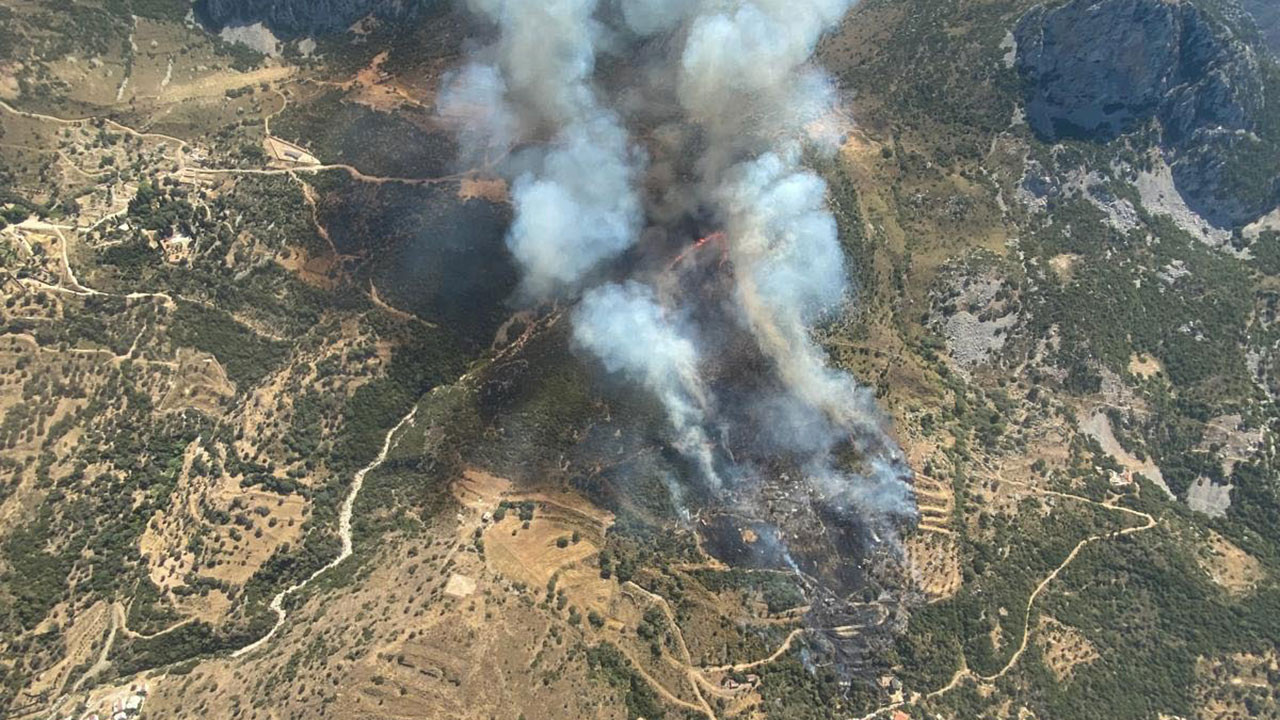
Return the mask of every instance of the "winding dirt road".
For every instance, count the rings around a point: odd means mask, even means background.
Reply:
[[[350,490],[340,507],[338,531],[342,546],[341,552],[330,562],[317,570],[305,579],[277,593],[271,601],[269,607],[277,616],[276,622],[267,634],[255,641],[233,652],[230,657],[236,658],[254,651],[269,641],[284,623],[287,614],[283,607],[284,600],[289,596],[299,591],[317,577],[340,564],[353,554],[353,547],[351,531],[352,514],[355,501],[362,487],[366,474],[382,464],[393,445],[393,438],[405,424],[412,424],[417,411],[417,404],[414,408],[397,423],[386,435],[379,453],[371,462],[354,475]]]
[[[1024,609],[1024,620],[1021,640],[1017,649],[1000,671],[991,675],[981,675],[969,669],[963,654],[960,659],[960,667],[947,685],[921,695],[917,693],[909,699],[880,707],[856,720],[871,720],[890,711],[909,705],[916,705],[923,698],[934,698],[945,694],[956,688],[967,678],[989,683],[1000,679],[1015,667],[1029,645],[1031,612],[1037,599],[1055,578],[1059,576],[1086,546],[1095,542],[1153,529],[1158,525],[1158,520],[1151,514],[1123,507],[1110,502],[1102,502],[1078,495],[1039,488],[1019,481],[997,478],[1004,483],[1020,487],[1039,494],[1079,501],[1139,518],[1145,520],[1144,524],[1122,528],[1114,531],[1089,536],[1080,541],[1060,564],[1053,569],[1036,587],[1029,596]]]

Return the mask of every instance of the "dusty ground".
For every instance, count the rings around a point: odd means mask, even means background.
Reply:
[[[37,675],[27,690],[32,693],[47,692],[55,694],[66,688],[71,680],[97,659],[109,633],[112,619],[110,606],[105,602],[100,601],[75,616],[66,616],[66,605],[61,606],[58,615],[50,623],[50,629],[61,625],[66,646],[66,653],[60,661]],[[72,672],[79,668],[80,672]]]
[[[1062,282],[1068,282],[1072,277],[1075,264],[1079,259],[1079,255],[1072,253],[1062,253],[1051,258],[1049,262],[1051,268]]]
[[[953,531],[948,527],[954,507],[954,494],[950,485],[942,481],[919,474],[916,479],[915,490],[918,509],[922,518],[918,529],[947,535]]]
[[[1101,656],[1085,636],[1076,629],[1047,616],[1041,616],[1036,631],[1036,641],[1042,652],[1044,661],[1060,682],[1070,679],[1076,667],[1096,660]]]
[[[1272,649],[1260,654],[1236,654],[1214,658],[1200,658],[1196,666],[1197,684],[1196,693],[1200,710],[1198,717],[1202,720],[1244,720],[1248,718],[1274,719],[1280,717],[1280,705],[1274,691],[1274,679],[1280,672],[1280,653]]]
[[[962,579],[959,551],[955,541],[952,537],[935,533],[918,533],[911,536],[906,542],[906,551],[916,582],[929,601],[934,602],[946,599],[956,594],[961,587]]]
[[[304,250],[300,248],[294,248],[280,256],[277,260],[282,267],[295,273],[306,283],[321,289],[332,289],[337,285],[341,269],[341,263],[337,256],[327,253],[320,255],[310,255]]]
[[[171,507],[154,516],[139,542],[139,549],[148,562],[150,579],[158,587],[167,590],[187,584],[188,575],[192,573],[225,581],[239,587],[283,544],[295,542],[301,530],[306,504],[300,495],[286,497],[256,489],[242,488],[238,479],[220,475],[212,477],[193,473],[193,462],[201,455],[207,464],[210,456],[193,443],[186,453]],[[210,510],[245,517],[248,526],[235,523],[212,525],[207,519]],[[191,537],[199,537],[207,551],[198,558],[189,548]]]
[[[1199,555],[1200,564],[1214,582],[1232,594],[1243,594],[1249,592],[1263,579],[1265,572],[1259,560],[1253,557],[1218,533],[1210,530],[1206,542]]]
[[[228,401],[234,396],[235,388],[222,367],[212,355],[187,348],[180,348],[176,353],[177,368],[172,385],[160,401],[159,406],[163,411],[180,410],[190,408],[202,411],[216,418],[224,414]]]
[[[319,160],[303,148],[275,137],[269,136],[263,139],[264,148],[270,158],[281,167],[286,167],[298,165],[319,165]]]
[[[725,651],[727,636],[717,640],[714,628],[734,628],[729,618],[741,618],[745,598],[739,593],[710,594],[687,575],[680,625],[668,600],[634,583],[601,577],[594,555],[613,517],[572,492],[550,488],[526,489],[475,467],[451,483],[460,511],[419,537],[385,537],[351,583],[337,592],[321,589],[305,600],[266,647],[237,660],[216,659],[200,664],[189,675],[149,677],[148,711],[159,717],[188,718],[235,715],[270,720],[315,716],[317,707],[336,717],[395,718],[434,717],[486,720],[520,708],[526,717],[565,717],[621,720],[626,711],[609,686],[591,678],[583,649],[606,640],[626,657],[637,675],[667,705],[694,717],[711,716],[707,698],[715,698],[720,717],[760,717],[754,667],[783,655],[800,632],[796,613],[752,620],[774,628],[779,646],[750,646],[721,666],[703,656],[709,650]],[[491,515],[501,501],[537,504],[527,529],[513,507],[500,522]],[[667,636],[657,652],[635,629],[655,615]],[[106,687],[93,691],[89,706],[100,705],[122,690]],[[745,683],[730,680],[730,669],[749,674]],[[580,538],[559,547],[556,540],[576,532]]]
[[[475,198],[485,199],[497,203],[504,203],[509,201],[508,188],[505,180],[498,178],[463,178],[459,184],[458,197],[464,200]]]

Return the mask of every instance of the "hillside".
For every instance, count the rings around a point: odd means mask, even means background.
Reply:
[[[592,272],[633,293],[636,276],[691,308],[663,316],[718,331],[697,336],[699,385],[644,363],[684,354],[638,320],[607,336],[623,346],[602,354],[582,330],[590,292],[533,297],[527,259],[510,239],[524,214],[528,175],[541,159],[530,139],[503,158],[451,124],[451,85],[478,44],[504,32],[446,4],[335,3],[317,20],[289,1],[187,4],[174,0],[0,0],[0,704],[6,718],[107,716],[117,705],[143,717],[774,718],[1220,718],[1280,716],[1280,501],[1275,452],[1280,242],[1280,66],[1265,47],[1275,22],[1267,8],[1225,0],[865,0],[823,32],[812,62],[833,77],[842,131],[829,151],[807,146],[795,172],[819,179],[851,288],[803,337],[885,420],[846,439],[817,419],[789,388],[785,353],[762,342],[739,281],[749,266],[729,212],[700,209]],[[680,155],[716,143],[714,131],[691,143],[640,83],[674,36],[656,36],[633,61],[603,53],[594,71],[605,109],[637,106],[649,186],[689,175],[716,159]],[[700,187],[690,182],[652,203],[678,214]],[[726,122],[735,142],[753,142],[759,111]],[[847,493],[811,478],[829,472],[867,484]],[[608,196],[610,165],[593,155],[597,195]],[[251,49],[223,29],[260,23]],[[688,441],[698,411],[714,434]],[[491,120],[464,103],[469,130]],[[910,511],[891,489],[908,480]],[[810,293],[825,269],[806,265]]]

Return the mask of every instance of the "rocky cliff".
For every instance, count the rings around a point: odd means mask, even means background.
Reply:
[[[195,11],[202,24],[216,32],[227,26],[263,23],[277,36],[284,39],[344,30],[360,19],[370,15],[383,19],[398,19],[412,16],[435,4],[435,0],[196,0]]]
[[[1251,14],[1265,43],[1272,53],[1280,57],[1280,3],[1275,0],[1240,0],[1241,6]]]
[[[1105,142],[1141,128],[1154,127],[1187,205],[1218,226],[1232,227],[1247,223],[1280,204],[1280,138],[1276,107],[1268,107],[1269,96],[1278,95],[1265,80],[1264,59],[1223,24],[1187,0],[1073,0],[1057,7],[1037,6],[1024,15],[1016,27],[1017,67],[1024,80],[1027,120],[1038,135],[1049,140],[1071,137]]]

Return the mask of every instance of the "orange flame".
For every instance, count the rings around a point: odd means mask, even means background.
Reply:
[[[721,264],[725,261],[727,254],[726,237],[723,231],[717,231],[699,239],[674,258],[667,268],[668,271],[672,270],[690,255],[709,243],[717,243],[721,244]]]

